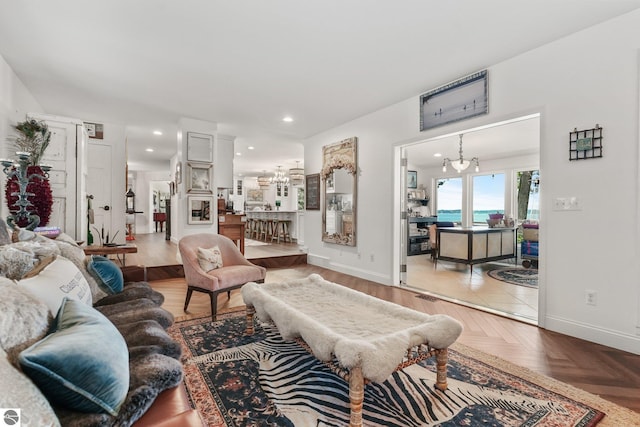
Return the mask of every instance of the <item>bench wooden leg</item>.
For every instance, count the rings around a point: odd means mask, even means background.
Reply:
[[[358,367],[351,368],[349,372],[349,387],[350,409],[350,427],[360,427],[363,425],[362,420],[362,412],[364,396],[364,380],[361,367],[357,366]]]
[[[448,386],[447,381],[447,369],[448,355],[448,351],[446,348],[436,350],[436,361],[437,365],[436,380],[436,388],[442,391],[446,390]]]
[[[246,329],[245,333],[248,335],[253,335],[254,333],[254,324],[253,319],[255,312],[255,308],[251,305],[247,305],[246,308]]]

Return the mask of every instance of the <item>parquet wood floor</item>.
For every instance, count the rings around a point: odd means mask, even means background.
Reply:
[[[463,323],[464,329],[459,342],[585,390],[640,413],[640,356],[548,331],[541,328],[474,309],[440,300],[431,301],[417,297],[418,293],[402,288],[390,287],[322,268],[305,264],[281,269],[268,269],[266,281],[271,282],[303,277],[313,273],[319,273],[326,279],[401,305],[432,314],[441,313],[450,315]],[[183,278],[150,282],[152,286],[166,296],[164,307],[178,317],[197,317],[210,314],[209,298],[206,294],[194,293],[187,314],[182,310],[187,287]],[[218,310],[244,305],[239,291],[233,291],[230,300],[224,294],[218,297]],[[153,252],[164,250],[154,246]]]

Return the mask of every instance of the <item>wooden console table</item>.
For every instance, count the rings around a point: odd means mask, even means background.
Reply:
[[[110,255],[115,255],[120,262],[119,256],[121,253],[122,257],[121,263],[123,267],[126,266],[125,257],[127,253],[137,253],[137,246],[132,244],[124,244],[126,245],[107,246],[103,246],[95,245],[83,247],[83,249],[86,255],[101,255],[105,256]]]
[[[239,247],[242,254],[245,254],[245,234],[246,216],[244,215],[227,214],[218,216],[218,234],[225,236],[234,241]]]

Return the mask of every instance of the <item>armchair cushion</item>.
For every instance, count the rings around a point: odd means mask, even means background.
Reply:
[[[222,253],[218,245],[208,249],[199,247],[197,249],[197,256],[198,262],[202,270],[206,272],[223,267]]]

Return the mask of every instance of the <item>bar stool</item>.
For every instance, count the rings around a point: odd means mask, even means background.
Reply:
[[[246,219],[245,230],[245,238],[251,238],[252,234],[252,226],[253,220],[252,218],[248,218]]]
[[[287,240],[291,243],[291,237],[289,232],[289,228],[291,221],[289,220],[276,220],[275,222],[273,234],[270,241],[276,240],[279,244],[281,238],[286,244]]]
[[[261,226],[261,220],[257,218],[253,219],[252,227],[252,231],[251,238],[258,240],[260,238]]]
[[[269,236],[268,236],[271,241],[273,241],[273,237],[277,234],[277,229],[278,219],[276,218],[271,218],[269,222]]]
[[[270,220],[260,219],[259,222],[259,229],[258,238],[261,240],[267,241],[269,234],[269,226]]]

